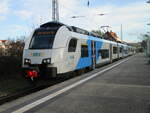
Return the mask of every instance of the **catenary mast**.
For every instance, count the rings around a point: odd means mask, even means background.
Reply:
[[[52,20],[56,22],[59,22],[59,13],[58,0],[52,0]]]

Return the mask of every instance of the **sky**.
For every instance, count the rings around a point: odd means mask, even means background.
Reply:
[[[147,25],[147,23],[150,23],[150,4],[146,4],[146,0],[89,0],[89,8],[87,5],[88,0],[58,0],[59,4],[59,10],[60,22],[64,23],[68,25],[75,26],[91,31],[92,30],[103,30],[99,27],[106,25],[110,26],[109,30],[115,31],[119,37],[121,35],[120,31],[121,25],[122,23],[123,33],[123,40],[129,42],[136,42],[140,41],[139,37],[141,33],[146,33],[150,31],[150,26]],[[52,9],[51,5],[52,0],[0,0],[0,40],[4,40],[9,38],[14,39],[15,39],[21,36],[29,36],[30,33],[41,24],[45,23],[46,22],[52,21]],[[73,16],[85,16],[81,18],[70,18]],[[103,13],[106,15],[102,16],[98,16],[98,14],[102,14]]]

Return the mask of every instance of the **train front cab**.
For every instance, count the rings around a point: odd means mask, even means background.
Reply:
[[[66,47],[67,39],[69,36],[69,30],[65,27],[67,26],[61,26],[55,31],[54,32],[53,28],[48,29],[46,28],[41,28],[35,31],[27,40],[25,44],[25,46],[23,54],[23,61],[22,66],[25,76],[33,78],[33,77],[45,76],[51,77],[52,76],[56,76],[59,72],[60,74],[62,66],[64,59],[64,52]],[[37,72],[36,74],[38,75],[34,76],[35,74],[35,70]],[[50,36],[53,35],[54,34],[54,36]],[[54,29],[56,28],[55,26]],[[53,33],[55,32],[55,34]]]

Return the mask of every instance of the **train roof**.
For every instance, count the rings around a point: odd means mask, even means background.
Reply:
[[[69,26],[65,24],[59,22],[51,21],[53,22],[48,22],[41,25],[40,24],[40,28],[48,28],[46,29],[54,27],[53,28],[55,28],[55,27],[58,28],[62,26],[66,26],[70,31],[82,34],[87,35],[93,36],[101,38],[103,37],[100,37],[96,34],[83,29],[73,26]]]
[[[53,22],[48,22],[41,25],[40,24],[40,28],[45,28],[56,27],[60,27],[66,25],[64,24],[59,22],[51,21]]]
[[[104,42],[115,43],[113,44],[117,43],[117,42],[105,39],[104,38],[99,36],[99,35],[92,32],[90,32],[86,30],[73,26],[69,26],[60,22],[50,21],[52,22],[43,23],[45,24],[40,25],[40,29],[44,28],[42,29],[46,28],[47,29],[54,28],[52,29],[56,28],[57,29],[61,27],[62,26],[66,26],[69,30],[73,32],[78,33],[85,35],[91,36],[90,39],[93,40],[91,39],[96,40],[103,40]],[[118,42],[121,44],[126,45],[126,44]]]

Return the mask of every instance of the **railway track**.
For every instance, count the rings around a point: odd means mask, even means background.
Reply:
[[[12,94],[5,96],[0,97],[0,105],[5,104],[3,103],[9,102],[18,98],[21,97],[25,96],[38,91],[49,87],[65,81],[71,79],[75,77],[77,77],[77,75],[75,76],[76,75],[68,76],[62,75],[64,76],[53,79],[46,80],[47,82],[43,84],[39,84],[41,85],[37,84],[42,81],[38,81],[38,82],[33,84],[31,83],[30,82],[31,86],[32,87],[28,87],[23,89],[22,90]],[[42,80],[43,83],[45,80]]]

